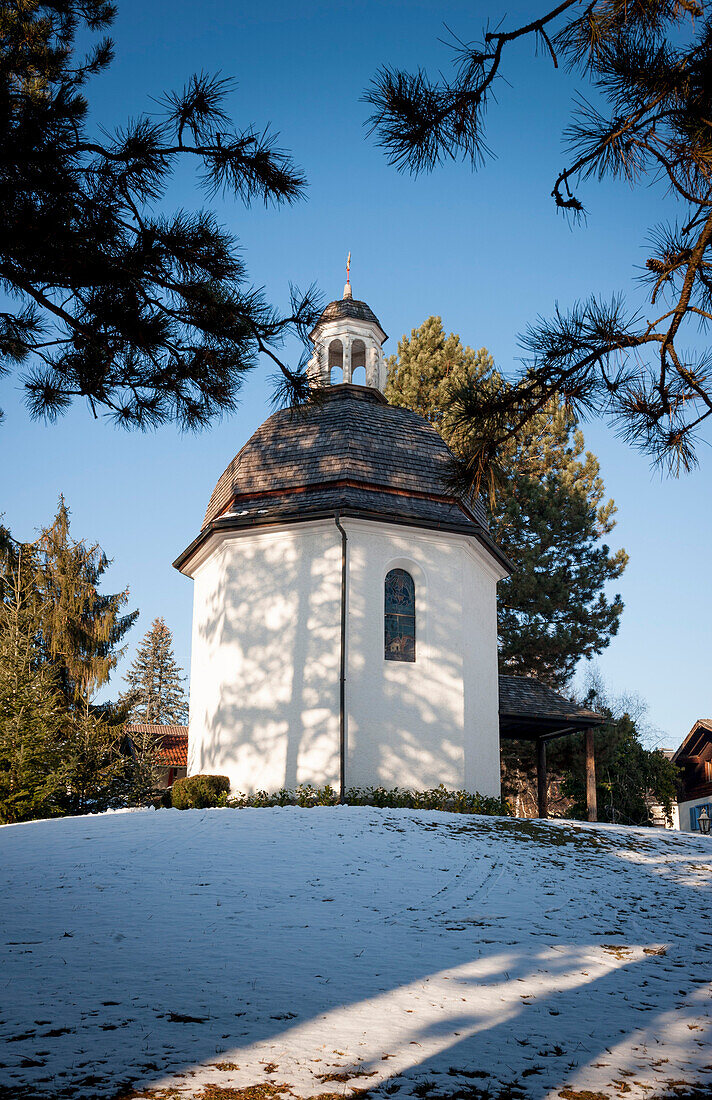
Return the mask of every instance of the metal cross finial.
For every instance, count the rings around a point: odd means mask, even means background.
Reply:
[[[346,270],[347,276],[347,280],[344,288],[343,299],[352,299],[352,289],[350,283],[350,268],[351,254],[349,250],[347,261]]]

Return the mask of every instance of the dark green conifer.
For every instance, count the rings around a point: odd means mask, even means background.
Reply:
[[[130,766],[126,756],[121,750],[122,734],[121,727],[112,726],[100,712],[85,701],[68,715],[67,733],[62,746],[65,787],[58,801],[64,813],[75,814],[99,812],[125,803],[130,782]]]
[[[58,811],[58,798],[64,783],[64,771],[61,747],[66,718],[53,671],[43,660],[40,633],[41,619],[36,587],[37,553],[35,548],[15,545],[4,528],[0,542],[0,822],[11,822],[52,815]]]
[[[154,799],[158,792],[159,775],[162,765],[159,749],[159,739],[150,730],[138,730],[131,731],[130,742],[130,760],[127,764],[126,781],[126,797],[129,805],[135,806],[146,805]]]
[[[1,799],[6,807],[3,813],[31,817],[102,810],[125,800],[130,779],[126,756],[122,751],[123,717],[120,708],[92,703],[96,691],[105,684],[123,651],[118,644],[138,613],[121,614],[129,593],[102,595],[97,588],[110,562],[99,545],[74,540],[69,533],[69,512],[62,497],[56,517],[33,544],[19,544],[4,529],[0,538],[0,556],[3,563],[0,590],[0,742]]]
[[[513,574],[499,586],[499,640],[501,669],[512,674],[531,674],[554,687],[562,687],[571,676],[578,661],[603,651],[617,630],[623,606],[620,596],[608,599],[604,586],[621,575],[628,558],[623,550],[612,553],[602,540],[614,529],[615,504],[606,498],[597,458],[585,450],[582,432],[566,409],[553,398],[519,434],[501,447],[496,457],[491,504],[491,532],[515,566]],[[458,395],[466,388],[496,394],[507,387],[486,348],[476,352],[462,345],[456,334],[445,335],[440,317],[432,317],[399,342],[397,355],[388,359],[389,377],[386,394],[391,403],[411,408],[434,424],[456,455],[467,455],[471,424],[461,419]]]

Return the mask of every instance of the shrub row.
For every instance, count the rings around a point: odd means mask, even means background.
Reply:
[[[172,806],[177,809],[208,808],[227,804],[230,787],[230,782],[228,776],[214,775],[196,775],[175,780],[171,790],[171,798]]]
[[[172,804],[176,809],[202,808],[224,806],[235,808],[287,806],[305,807],[338,805],[338,795],[330,784],[320,788],[301,784],[295,791],[283,788],[276,793],[259,792],[229,796],[229,779],[225,776],[199,775],[177,780],[172,789]],[[511,816],[511,811],[505,799],[473,794],[463,790],[451,791],[441,785],[430,790],[414,791],[399,788],[387,789],[383,787],[351,788],[346,791],[345,800],[347,805],[434,810],[468,814]]]
[[[363,789],[353,788],[346,792],[345,800],[350,805],[367,805],[379,807],[436,810],[467,814],[477,814],[491,816],[511,816],[511,811],[505,799],[460,790],[450,791],[442,784],[435,788],[423,791],[414,791],[398,788],[388,789],[381,787]]]

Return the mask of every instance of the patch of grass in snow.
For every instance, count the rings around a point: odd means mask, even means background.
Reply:
[[[197,1096],[197,1100],[280,1100],[285,1094],[293,1095],[290,1087],[286,1084],[278,1084],[270,1082],[240,1087],[225,1086],[215,1083],[207,1084]]]
[[[29,1086],[24,1086],[10,1088],[0,1084],[0,1100],[47,1100],[46,1095],[42,1096]]]
[[[590,1090],[576,1090],[569,1088],[565,1088],[559,1092],[559,1097],[563,1100],[610,1100],[610,1094],[607,1095],[600,1091],[594,1092]]]
[[[647,1097],[647,1100],[710,1100],[711,1093],[709,1085],[695,1084],[690,1084],[683,1081],[671,1081],[665,1087],[664,1091]],[[610,1091],[596,1091],[566,1087],[559,1091],[558,1095],[561,1100],[612,1100],[631,1090],[630,1086],[618,1082],[610,1087]]]
[[[651,1100],[710,1100],[710,1084],[698,1084],[690,1085],[683,1082],[670,1082],[667,1087],[669,1091],[667,1091],[662,1095],[654,1097]]]
[[[122,1091],[113,1098],[113,1100],[184,1100],[185,1092],[175,1087],[170,1086],[163,1088],[149,1088],[141,1090],[135,1090],[131,1087],[128,1092]]]
[[[424,1081],[415,1086],[412,1091],[417,1097],[429,1097],[429,1100],[526,1100],[527,1094],[523,1087],[516,1082],[492,1083],[481,1086],[468,1082],[454,1089],[442,1090],[434,1081]]]
[[[571,847],[581,850],[597,849],[602,851],[627,850],[632,851],[657,850],[653,836],[649,840],[638,832],[622,833],[598,829],[587,825],[578,826],[571,823],[559,823],[555,819],[549,822],[528,819],[498,818],[493,820],[454,822],[425,821],[417,818],[413,823],[423,828],[436,829],[445,827],[456,833],[504,834],[509,838],[548,846]]]
[[[376,1075],[376,1070],[367,1072],[354,1067],[353,1069],[326,1073],[315,1075],[317,1079],[323,1083],[334,1082],[347,1082],[356,1078],[370,1077]]]
[[[35,1031],[26,1031],[9,1037],[4,1041],[9,1042],[17,1042],[24,1041],[31,1038],[35,1037]]]
[[[189,1095],[197,1100],[281,1100],[285,1095],[294,1096],[290,1085],[269,1082],[243,1087],[226,1086],[216,1083],[208,1083],[197,1095],[191,1091]],[[170,1087],[136,1089],[130,1088],[126,1091],[121,1091],[113,1097],[113,1100],[187,1100],[185,1087]],[[237,1069],[236,1065],[225,1063],[222,1065]],[[221,1068],[220,1064],[212,1068]]]
[[[225,1086],[213,1083],[205,1086],[201,1092],[197,1095],[196,1100],[279,1100],[286,1095],[295,1096],[292,1090],[287,1084],[277,1085],[272,1083],[242,1087]],[[309,1100],[344,1100],[344,1093],[330,1092],[325,1092],[309,1098]],[[351,1090],[350,1097],[364,1100],[368,1093],[364,1090]]]
[[[608,953],[621,960],[626,960],[630,956],[631,948],[622,944],[602,944],[601,948]]]
[[[449,1076],[457,1076],[467,1078],[479,1078],[483,1079],[489,1077],[490,1075],[489,1071],[479,1070],[470,1070],[458,1069],[450,1066],[447,1072]]]

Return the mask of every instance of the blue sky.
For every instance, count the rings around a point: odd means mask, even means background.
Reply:
[[[496,156],[475,174],[468,165],[450,164],[418,180],[396,174],[367,135],[361,94],[379,64],[448,66],[444,23],[464,39],[476,37],[497,4],[410,0],[248,4],[206,0],[199,7],[184,0],[119,0],[115,63],[93,86],[91,100],[97,122],[109,127],[148,108],[168,89],[180,87],[193,71],[220,71],[238,82],[228,105],[238,125],[271,123],[310,179],[307,201],[287,209],[245,209],[233,200],[215,202],[221,220],[241,241],[251,278],[278,304],[287,306],[289,281],[305,286],[316,280],[327,300],[341,296],[346,252],[351,249],[354,295],[368,301],[391,337],[385,349],[394,352],[398,339],[433,313],[474,348],[486,346],[506,373],[517,369],[517,335],[537,316],[593,292],[625,291],[632,303],[644,303],[635,279],[645,259],[648,228],[676,213],[658,186],[630,191],[624,184],[588,184],[581,190],[590,215],[586,226],[572,228],[556,213],[549,195],[563,158],[560,137],[574,91],[583,89],[524,44],[512,49],[508,84],[501,82],[489,116],[489,144]],[[54,426],[30,422],[16,378],[0,381],[0,402],[7,416],[0,430],[1,510],[16,537],[26,538],[51,517],[60,491],[72,509],[74,534],[99,541],[114,560],[106,587],[131,589],[131,607],[141,608],[125,660],[113,678],[109,694],[117,694],[122,669],[154,617],[162,614],[175,633],[177,658],[189,667],[192,583],[172,569],[171,562],[198,532],[211,488],[228,462],[270,411],[270,367],[263,363],[247,380],[239,413],[199,435],[182,435],[169,425],[152,434],[125,433],[78,406]],[[665,480],[600,422],[584,425],[587,444],[599,457],[607,490],[618,506],[618,523],[610,544],[627,548],[631,563],[616,587],[626,604],[620,632],[597,662],[612,691],[638,693],[649,703],[649,719],[663,744],[677,745],[696,718],[712,712],[708,682],[712,601],[707,573],[711,535],[712,462],[707,443],[700,448],[701,468],[680,480]],[[207,203],[187,170],[170,186],[169,205],[201,206]],[[510,5],[507,23],[526,21],[538,11],[535,3]]]

